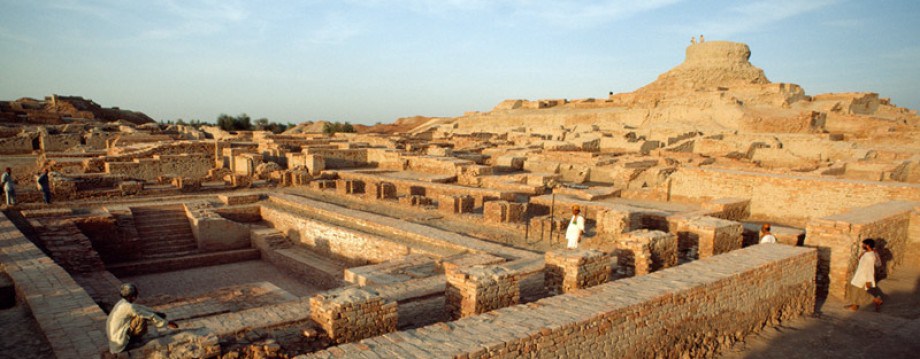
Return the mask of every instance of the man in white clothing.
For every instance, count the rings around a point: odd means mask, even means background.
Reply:
[[[585,227],[585,221],[584,217],[580,215],[580,209],[578,205],[574,205],[572,210],[573,215],[567,227],[566,234],[567,244],[567,248],[572,249],[576,249],[584,233]]]
[[[878,290],[875,279],[875,269],[881,265],[880,261],[875,250],[876,242],[872,239],[867,239],[862,241],[862,245],[863,253],[860,254],[856,270],[848,288],[847,295],[848,304],[846,308],[854,311],[858,310],[859,306],[871,301],[875,306],[875,311],[880,311],[880,307],[883,302],[881,298],[881,294]]]
[[[768,222],[762,225],[761,233],[762,231],[760,242],[758,242],[762,244],[765,243],[771,243],[775,244],[777,242],[775,237],[771,232],[771,226]]]
[[[109,342],[109,350],[113,355],[124,351],[130,342],[139,340],[147,331],[147,321],[151,321],[158,327],[168,326],[173,329],[178,328],[177,324],[171,321],[167,322],[163,313],[156,312],[145,306],[133,303],[138,297],[138,290],[133,284],[125,283],[120,288],[120,294],[122,298],[113,308],[106,321],[106,332]]]

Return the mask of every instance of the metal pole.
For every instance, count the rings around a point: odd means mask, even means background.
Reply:
[[[551,209],[550,236],[549,240],[551,245],[553,242],[554,233],[555,225],[554,217],[555,195],[555,187],[554,185],[553,190],[551,204]]]

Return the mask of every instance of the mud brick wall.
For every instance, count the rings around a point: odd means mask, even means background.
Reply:
[[[73,147],[81,144],[83,139],[81,133],[51,134],[46,134],[42,133],[40,137],[40,146],[43,151],[48,152],[64,151]]]
[[[211,158],[203,155],[166,155],[162,156],[156,156],[151,159],[135,159],[134,162],[105,162],[105,173],[112,175],[119,175],[129,178],[142,179],[148,181],[152,181],[161,176],[178,177],[184,177],[194,179],[199,179],[208,176],[208,171],[213,168],[213,163]]]
[[[4,214],[0,213],[0,263],[13,282],[19,301],[27,305],[58,359],[70,359],[95,358],[107,348],[107,340],[104,332],[106,315],[87,293],[84,289],[79,286],[68,273],[51,259],[46,256],[20,232]]]
[[[353,194],[357,194],[364,193],[365,189],[365,183],[361,181],[357,180],[347,180],[341,179],[336,181],[336,192],[340,195]]]
[[[397,196],[418,195],[426,196],[432,198],[437,198],[442,195],[468,195],[473,197],[475,201],[474,207],[478,208],[483,206],[483,203],[492,200],[513,200],[515,195],[511,192],[484,188],[477,188],[460,186],[451,184],[427,182],[413,180],[384,177],[371,173],[349,172],[341,172],[337,175],[342,179],[356,179],[364,181],[368,183],[377,182],[383,180],[394,184],[397,188]]]
[[[473,212],[474,203],[474,199],[472,196],[462,195],[443,195],[438,198],[438,207],[441,212],[455,214],[464,214]]]
[[[690,218],[683,221],[678,221],[676,231],[680,249],[683,250],[696,246],[698,250],[699,259],[742,248],[744,228],[742,224],[737,222],[711,217],[705,216]]]
[[[333,169],[349,168],[365,166],[368,164],[368,160],[367,149],[341,149],[323,148],[309,147],[302,152],[306,155],[322,156],[324,168]],[[314,169],[308,166],[312,173]]]
[[[322,293],[310,298],[311,318],[320,325],[331,339],[337,343],[346,343],[395,331],[397,327],[397,303],[383,298],[373,289],[352,287]]]
[[[520,303],[519,273],[502,266],[477,266],[473,267],[458,268],[446,272],[447,286],[446,293],[447,309],[453,319],[457,319],[479,314]]]
[[[377,263],[401,257],[410,254],[412,251],[407,245],[393,242],[381,237],[336,226],[332,224],[307,218],[269,206],[262,206],[260,212],[263,219],[295,242],[300,242],[310,247],[316,252],[330,255],[354,265],[363,265],[369,263]]]
[[[742,198],[718,198],[702,204],[703,209],[711,213],[710,215],[714,217],[728,220],[739,221],[748,218],[750,215],[750,200]]]
[[[508,307],[491,312],[487,318],[473,317],[363,340],[355,345],[340,346],[311,354],[306,358],[331,358],[334,354],[346,357],[359,357],[367,352],[384,357],[415,357],[514,358],[535,356],[553,358],[572,357],[578,355],[613,358],[682,357],[712,357],[752,333],[814,311],[816,254],[814,249],[788,246],[754,246],[668,269],[653,275],[618,280],[571,294],[549,297],[532,304]],[[448,347],[445,342],[457,344]]]
[[[397,199],[397,192],[396,187],[394,184],[387,182],[375,182],[370,185],[366,191],[367,196],[373,198],[382,200],[387,199]]]
[[[523,222],[527,211],[527,207],[526,204],[506,201],[489,201],[484,204],[484,217],[487,222],[496,223],[518,223]]]
[[[310,182],[310,186],[311,188],[320,190],[327,189],[335,189],[337,184],[336,180],[316,180]]]
[[[863,207],[890,200],[920,201],[920,184],[835,179],[816,177],[747,172],[721,169],[682,168],[671,176],[670,199],[675,200],[707,201],[716,198],[730,197],[751,199],[750,214],[753,219],[773,221],[804,227],[808,220],[838,214],[854,208]]]
[[[30,154],[33,150],[32,140],[33,136],[12,136],[14,137],[0,138],[0,154],[4,155],[19,154]]]
[[[612,272],[614,258],[608,254],[595,250],[566,249],[547,252],[545,256],[545,286],[549,294],[554,295],[571,292],[580,289],[591,287],[605,283],[609,280]]]
[[[427,206],[432,204],[432,200],[427,197],[419,195],[409,195],[407,196],[399,197],[399,203],[403,205],[412,206]]]
[[[877,276],[889,273],[903,261],[910,234],[911,218],[918,202],[892,201],[810,221],[806,229],[805,246],[818,248],[819,260],[817,281],[819,292],[843,298],[857,265],[862,240],[870,238],[877,242],[877,249],[884,265],[882,269],[876,272]]]
[[[398,316],[397,328],[401,329],[418,327],[451,320],[450,316],[447,310],[445,295],[446,279],[444,275],[439,275],[383,285],[371,285],[370,287],[377,291],[380,295],[388,300],[397,302]]]
[[[251,193],[247,194],[224,194],[218,195],[218,199],[222,202],[227,205],[237,205],[253,203],[257,202],[261,199],[261,195],[257,193]]]

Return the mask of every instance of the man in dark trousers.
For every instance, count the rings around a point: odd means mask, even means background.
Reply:
[[[43,195],[44,202],[47,204],[51,204],[51,193],[49,177],[49,171],[46,167],[42,172],[37,178],[37,184]]]

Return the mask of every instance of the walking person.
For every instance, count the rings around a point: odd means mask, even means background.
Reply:
[[[15,186],[10,167],[6,167],[4,172],[0,178],[0,183],[2,186],[6,202],[6,204],[11,206],[16,204],[15,193]]]
[[[572,208],[573,215],[567,227],[566,234],[567,244],[567,248],[572,249],[576,249],[583,236],[585,228],[585,221],[584,217],[580,215],[580,209],[578,205],[574,205]]]
[[[36,180],[39,190],[42,192],[44,201],[47,205],[51,203],[51,193],[49,177],[49,171],[46,167],[42,172],[37,178]]]
[[[858,258],[858,264],[856,270],[848,288],[847,295],[848,304],[846,308],[854,311],[858,310],[859,306],[870,302],[874,304],[876,312],[880,311],[883,301],[881,297],[881,293],[876,285],[875,276],[875,272],[876,268],[881,266],[881,262],[875,250],[876,242],[872,239],[866,239],[862,241],[862,252]]]

